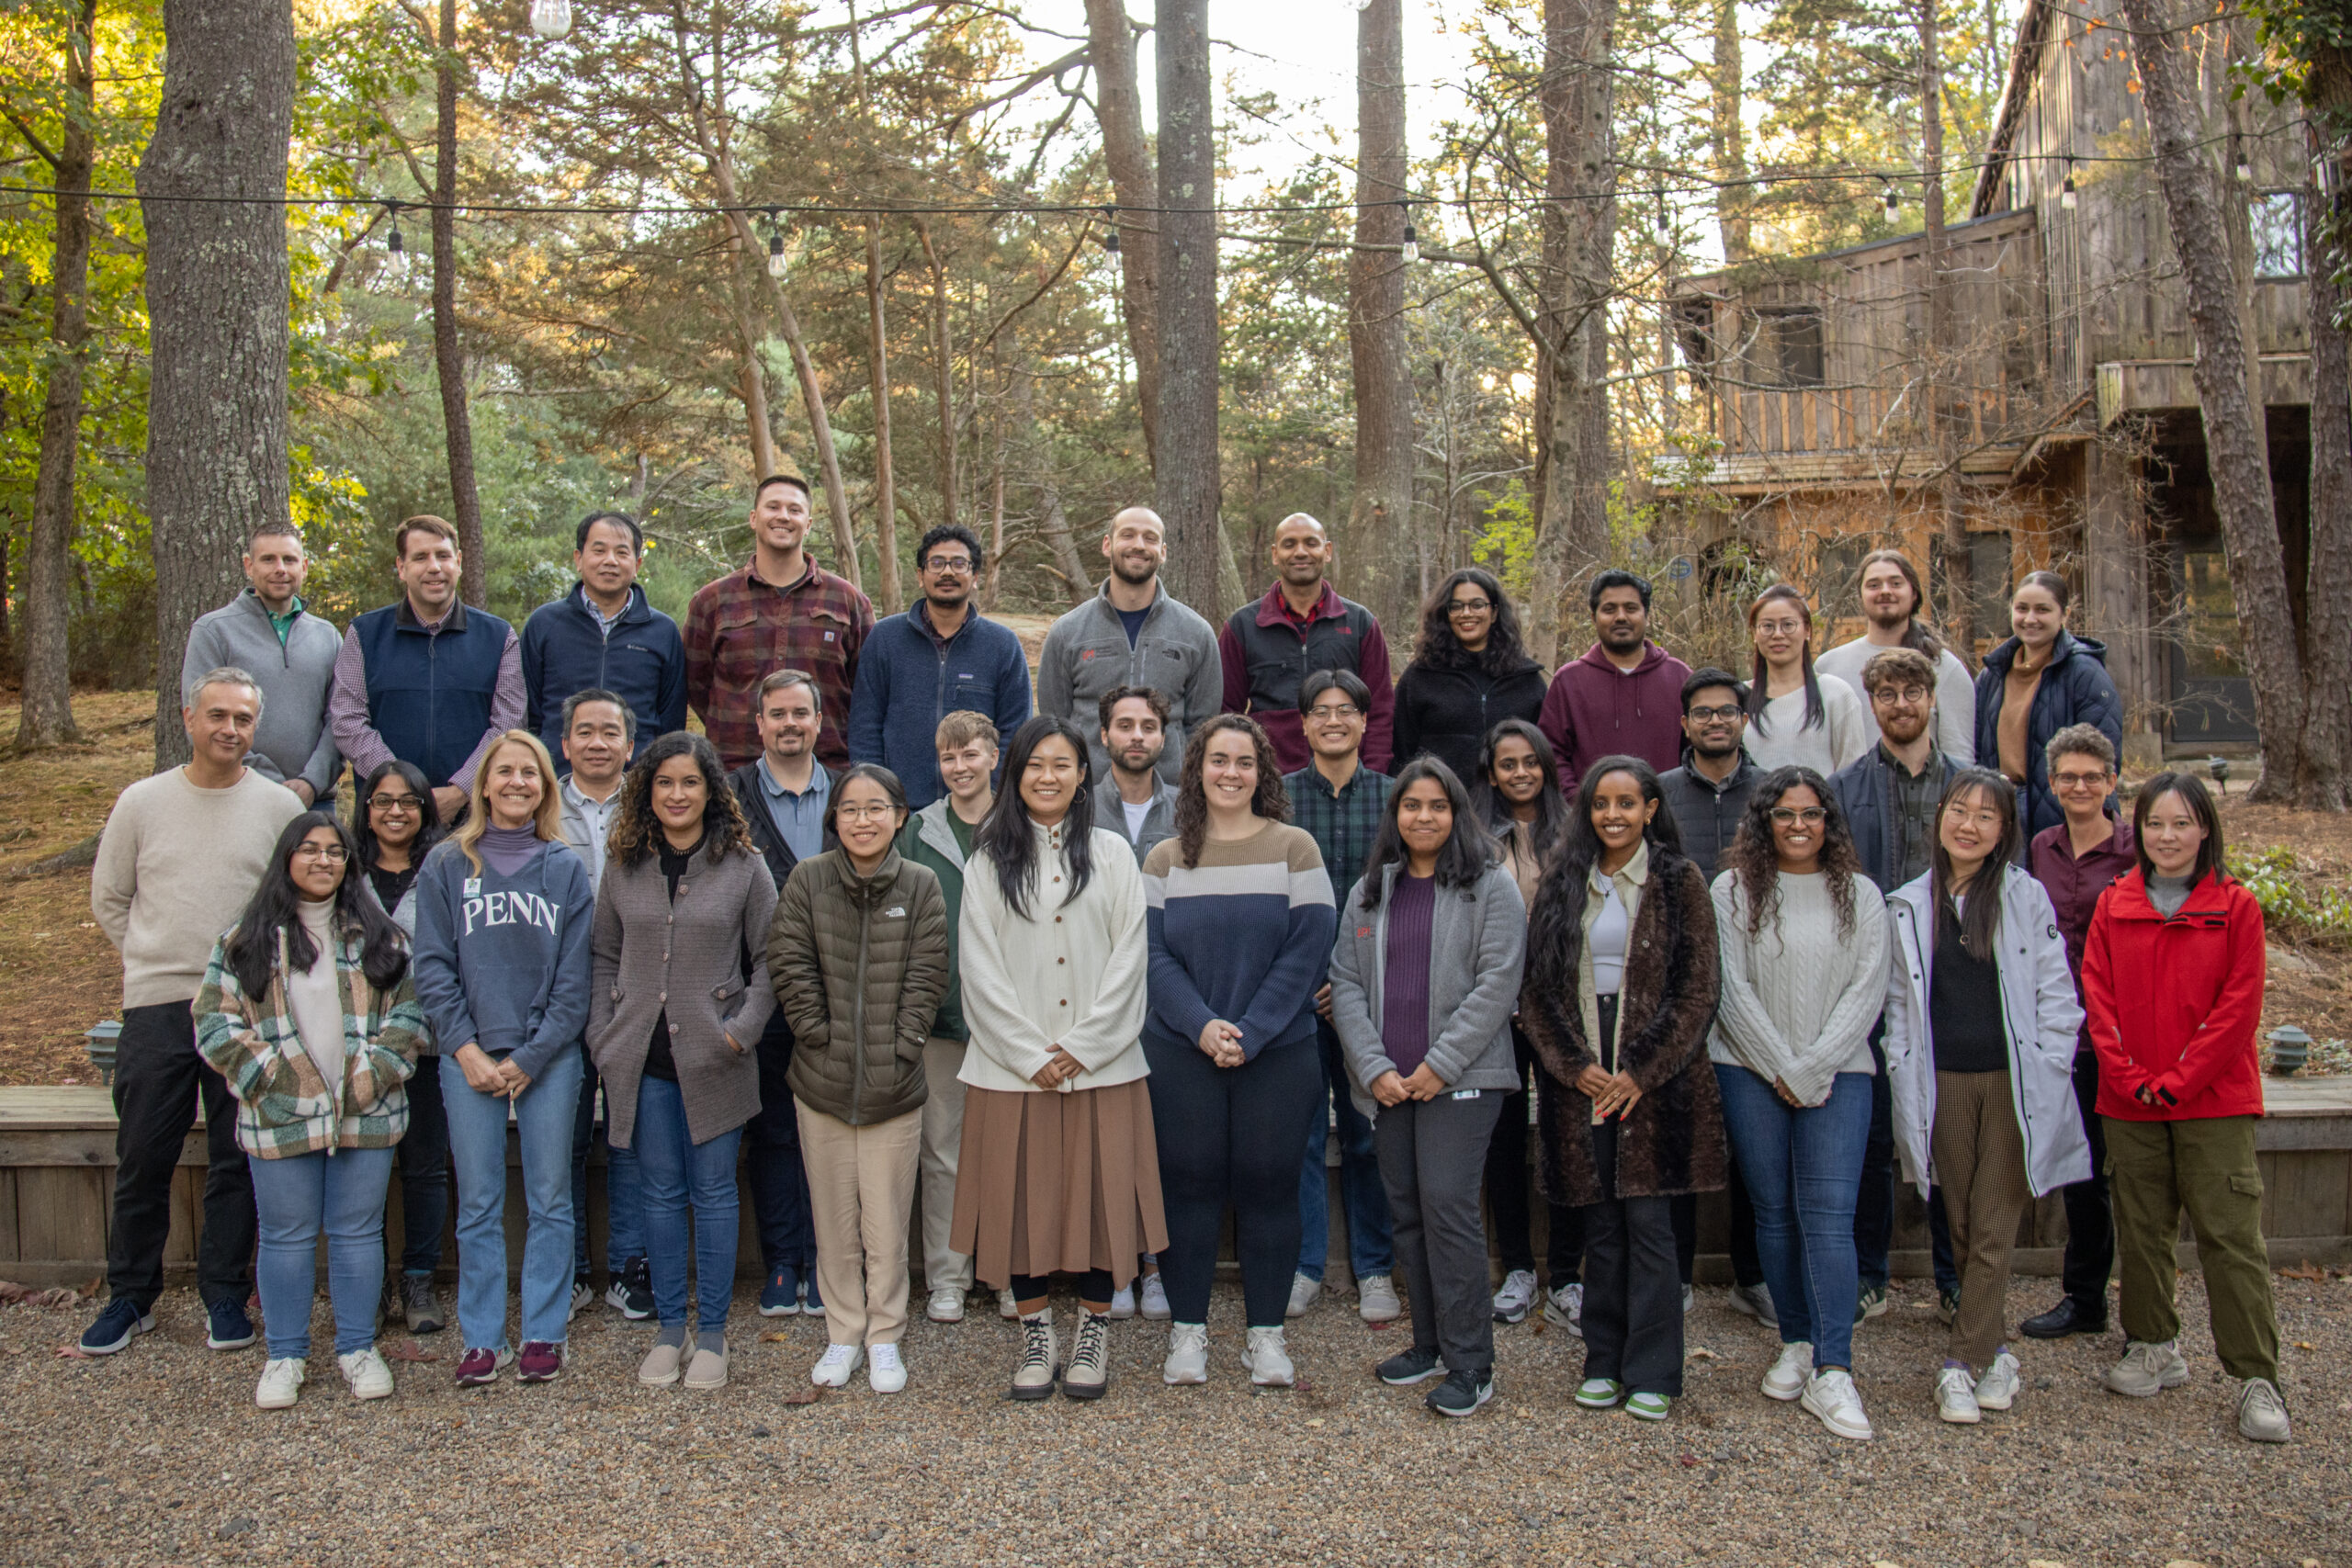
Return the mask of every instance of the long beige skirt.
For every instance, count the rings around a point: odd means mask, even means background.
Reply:
[[[976,1278],[991,1288],[1007,1288],[1012,1277],[1106,1269],[1121,1285],[1133,1281],[1138,1253],[1161,1251],[1168,1244],[1151,1105],[1145,1079],[1069,1093],[1009,1092],[971,1088],[966,1097],[950,1246],[974,1258]]]

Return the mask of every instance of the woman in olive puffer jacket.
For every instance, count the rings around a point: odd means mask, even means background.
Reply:
[[[897,776],[876,764],[857,764],[832,785],[825,828],[841,847],[798,863],[778,898],[767,948],[771,980],[797,1041],[787,1080],[794,1094],[817,1242],[817,1271],[828,1323],[829,1347],[810,1374],[819,1386],[843,1386],[864,1360],[876,1393],[901,1390],[906,1376],[898,1344],[906,1322],[909,1292],[908,1220],[917,1173],[925,1042],[947,981],[944,899],[933,873],[898,855],[893,843],[910,811]]]

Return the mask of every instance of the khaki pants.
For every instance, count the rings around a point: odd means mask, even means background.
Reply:
[[[917,1174],[921,1114],[918,1111],[878,1123],[855,1127],[795,1101],[816,1238],[817,1271],[831,1344],[874,1346],[899,1342],[907,1320],[910,1292],[908,1220]]]
[[[2006,1310],[2012,1255],[2021,1219],[2030,1200],[2022,1139],[2012,1098],[2010,1075],[2006,1070],[1984,1073],[1936,1072],[1937,1100],[1929,1152],[1945,1206],[1954,1258],[1961,1273],[1960,1302],[1946,1355],[1981,1375],[1989,1366],[2007,1337]]]
[[[2104,1119],[2120,1259],[2121,1324],[2129,1339],[2157,1343],[2176,1339],[2181,1325],[2176,1304],[2177,1247],[2181,1212],[2186,1209],[2199,1248],[2216,1352],[2230,1376],[2278,1381],[2279,1338],[2260,1212],[2262,1187],[2255,1150],[2255,1117],[2241,1116],[2164,1122]]]
[[[968,1292],[975,1282],[971,1257],[953,1250],[950,1241],[967,1085],[958,1078],[967,1048],[965,1043],[932,1036],[923,1046],[927,1098],[921,1111],[921,1240],[926,1289]]]

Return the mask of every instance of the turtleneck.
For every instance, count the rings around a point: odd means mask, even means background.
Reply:
[[[479,848],[486,863],[501,875],[511,875],[529,862],[541,845],[534,824],[510,829],[493,825],[487,828],[480,840]]]
[[[328,1086],[340,1087],[345,1053],[344,1010],[336,966],[334,924],[334,901],[304,899],[298,906],[299,918],[314,948],[314,960],[307,969],[287,976],[288,1003],[301,1045]]]
[[[2151,874],[2145,878],[2145,889],[2150,903],[2162,915],[2168,919],[2178,912],[2185,905],[2191,890],[2191,880],[2187,876],[2175,877]]]

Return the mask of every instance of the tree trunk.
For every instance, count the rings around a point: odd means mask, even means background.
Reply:
[[[1123,0],[1086,0],[1091,57],[1097,80],[1096,111],[1102,136],[1105,159],[1120,209],[1117,228],[1121,240],[1122,310],[1136,375],[1137,399],[1148,462],[1157,466],[1159,371],[1158,326],[1159,247],[1152,210],[1158,204],[1151,151],[1144,131],[1133,26]]]
[[[1736,266],[1748,261],[1751,250],[1750,192],[1745,143],[1743,43],[1736,0],[1713,0],[1713,66],[1710,86],[1710,135],[1717,178],[1716,216],[1725,264]]]
[[[1973,660],[1975,650],[1973,560],[1957,472],[1950,467],[1957,435],[1956,412],[1948,403],[1954,335],[1943,178],[1943,138],[1939,0],[1917,0],[1917,25],[1921,52],[1920,103],[1925,251],[1923,259],[1929,333],[1926,375],[1921,395],[1928,450],[1940,470],[1933,496],[1938,522],[1937,548],[1943,569],[1946,633],[1966,660]]]
[[[736,301],[738,330],[742,350],[738,386],[744,410],[755,484],[779,470],[779,461],[765,383],[765,368],[762,355],[763,337],[763,325],[745,301],[740,286],[729,289]]]
[[[2352,189],[2339,163],[2332,190],[2306,185],[2300,203],[2305,220],[2305,276],[2312,361],[2310,528],[2306,570],[2303,686],[2306,706],[2303,752],[2290,784],[2292,803],[2306,809],[2344,810],[2352,807],[2352,606],[2344,590],[2352,581],[2352,355],[2336,317],[2343,301],[2335,276],[2344,254],[2333,236],[2352,234]],[[2341,160],[2343,148],[2328,149]]]
[[[297,70],[291,0],[164,0],[167,51],[156,126],[137,176],[146,236],[151,374],[146,477],[156,582],[156,768],[186,761],[191,750],[179,718],[181,659],[193,620],[229,599],[241,583],[238,561],[244,536],[259,524],[289,522],[287,430],[289,275],[283,205]]]
[[[2264,763],[2252,797],[2284,801],[2303,767],[2304,682],[2292,626],[2259,409],[2247,391],[2252,355],[2241,328],[2229,235],[2182,75],[2173,17],[2158,0],[2122,0],[2164,200],[2181,268],[2196,348],[2191,372],[2198,389],[2216,508],[2222,526],[2241,641],[2250,673]]]
[[[1405,321],[1407,266],[1397,251],[1409,218],[1401,201],[1408,193],[1402,0],[1370,0],[1358,13],[1357,85],[1359,134],[1355,243],[1349,259],[1351,362],[1355,418],[1354,488],[1339,560],[1340,570],[1391,633],[1408,633],[1417,599],[1408,583],[1415,457],[1413,389],[1407,360]]]
[[[895,478],[891,445],[891,400],[878,223],[868,221],[865,231],[871,396],[874,423],[875,533],[877,553],[877,588],[882,604],[894,608],[902,603],[897,548]]]
[[[767,302],[791,357],[817,457],[835,549],[835,570],[854,586],[862,587],[862,570],[845,488],[823,390],[795,312],[780,281],[760,265],[755,287],[763,288]],[[738,209],[729,215],[748,255],[755,257],[763,254],[747,216]]]
[[[19,753],[80,739],[72,707],[69,632],[71,550],[76,511],[75,483],[87,347],[87,278],[92,224],[87,197],[95,158],[92,99],[95,67],[95,26],[99,0],[82,0],[68,19],[62,62],[66,96],[62,135],[50,169],[56,196],[47,382],[40,422],[40,449],[28,540],[20,722],[15,744]]]
[[[1155,469],[1157,506],[1169,529],[1170,589],[1181,601],[1199,607],[1220,604],[1217,573],[1221,493],[1218,439],[1220,344],[1218,326],[1216,149],[1206,0],[1157,0],[1155,45],[1159,117],[1159,348],[1160,362],[1158,455]]]
[[[457,268],[453,231],[457,198],[457,111],[458,94],[456,0],[439,0],[439,58],[436,63],[436,141],[434,209],[432,214],[432,299],[435,355],[445,427],[452,511],[461,555],[461,597],[470,605],[486,606],[488,558],[478,491],[463,359],[455,311]]]
[[[951,301],[946,273],[926,221],[918,220],[916,227],[930,274],[932,289],[931,333],[936,367],[937,458],[942,502],[941,523],[950,525],[958,519],[960,493],[958,425],[955,407]]]

